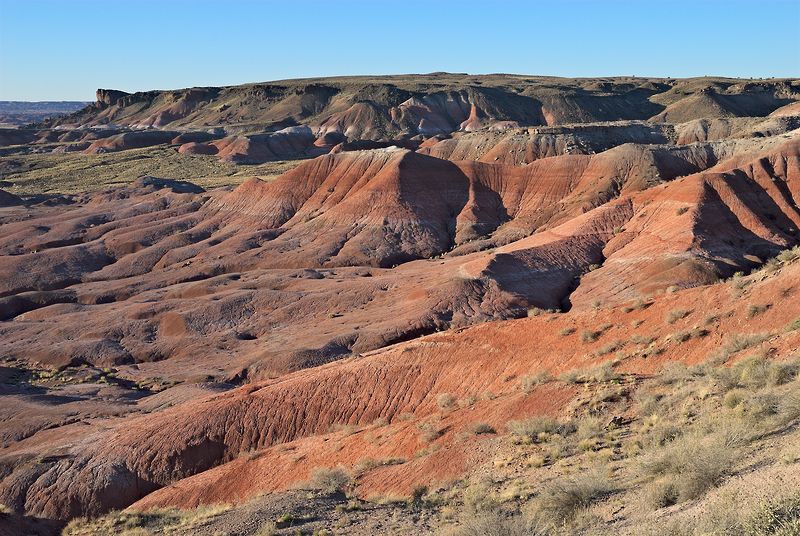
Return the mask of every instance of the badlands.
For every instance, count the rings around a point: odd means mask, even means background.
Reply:
[[[137,93],[100,89],[95,102],[76,112],[0,132],[0,534],[376,534],[799,534],[800,518],[800,80],[565,78],[435,73],[427,75],[328,78]]]

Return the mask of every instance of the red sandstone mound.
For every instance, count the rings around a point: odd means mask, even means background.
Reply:
[[[168,143],[179,133],[175,132],[152,130],[142,131],[127,132],[100,139],[92,143],[85,151],[88,154],[98,154],[106,152],[111,152],[136,148],[140,148],[167,143]]]
[[[772,117],[795,116],[800,115],[800,102],[793,102],[788,104],[773,111],[770,115]]]

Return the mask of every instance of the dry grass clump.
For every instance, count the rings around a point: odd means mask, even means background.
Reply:
[[[356,478],[378,467],[396,465],[400,465],[407,462],[402,458],[392,458],[376,459],[367,457],[359,460],[353,467],[352,473],[354,478]]]
[[[709,370],[711,374],[725,390],[731,390],[739,388],[761,389],[768,386],[778,386],[793,381],[800,373],[800,360],[778,361],[756,355],[741,360],[730,367],[721,367]]]
[[[458,407],[465,408],[473,406],[478,400],[477,396],[473,395],[468,395],[458,401]]]
[[[579,381],[590,382],[595,382],[599,383],[619,380],[622,376],[614,370],[614,365],[610,362],[606,362],[586,370],[579,378]]]
[[[521,516],[507,516],[500,512],[492,511],[467,516],[461,519],[458,526],[448,528],[441,532],[442,536],[548,536],[552,533],[537,520],[533,518]]]
[[[800,245],[793,248],[781,251],[775,258],[782,263],[790,263],[800,258]]]
[[[575,425],[572,423],[563,423],[546,416],[537,416],[524,419],[510,421],[507,425],[510,432],[524,442],[531,442],[538,443],[547,441],[552,436],[556,435],[565,436],[575,431]]]
[[[453,407],[456,401],[456,397],[449,393],[440,393],[437,397],[436,401],[440,409],[449,409]]]
[[[567,327],[562,329],[559,333],[562,336],[568,336],[576,332],[576,328],[572,327]]]
[[[437,421],[425,421],[417,424],[419,430],[423,439],[428,442],[434,441],[446,433],[446,428],[441,427]]]
[[[793,331],[800,330],[800,317],[799,317],[786,326],[786,331],[792,332],[790,331]]]
[[[794,536],[800,533],[800,492],[796,492],[790,495],[765,501],[756,507],[745,524],[744,531],[745,536],[764,536],[768,535],[785,536]]]
[[[747,318],[753,318],[767,311],[771,306],[770,304],[750,304],[747,309]]]
[[[622,308],[624,313],[629,313],[635,310],[641,310],[646,308],[653,304],[651,302],[647,302],[640,298],[633,303]]]
[[[341,467],[335,468],[317,468],[312,471],[311,477],[311,481],[312,486],[326,494],[333,494],[343,492],[350,483],[352,479],[345,469]]]
[[[547,371],[540,371],[531,375],[525,375],[520,378],[521,387],[524,392],[528,393],[532,391],[534,387],[553,381],[553,376]]]
[[[737,334],[732,336],[725,345],[716,352],[710,356],[710,362],[717,365],[725,363],[730,357],[739,352],[756,346],[769,339],[770,333],[753,333],[751,334]]]
[[[678,516],[674,519],[664,518],[654,518],[638,529],[637,533],[647,536],[795,536],[800,533],[800,494],[795,490],[790,492],[776,493],[772,492],[773,496],[756,502],[750,497],[735,493],[727,493],[723,494],[704,508],[703,515],[697,516]],[[755,502],[755,506],[748,508]]]
[[[676,309],[671,311],[666,315],[665,320],[668,324],[674,324],[676,321],[687,317],[690,313],[689,311],[678,309]]]
[[[598,356],[602,356],[607,355],[622,349],[626,345],[626,341],[616,340],[596,350],[595,355]]]
[[[608,496],[614,490],[608,478],[597,472],[592,471],[575,476],[556,479],[546,484],[534,504],[534,511],[538,518],[548,521],[555,526],[563,526],[594,504]]]
[[[600,383],[617,381],[623,377],[614,370],[614,366],[612,362],[608,361],[606,362],[584,370],[574,370],[568,371],[560,375],[559,379],[567,383]]]
[[[495,434],[496,430],[492,426],[487,423],[474,423],[470,428],[472,432],[476,435],[489,434]]]
[[[639,334],[635,334],[631,336],[630,341],[635,344],[643,346],[648,346],[654,342],[658,339],[654,336],[644,336]]]
[[[594,330],[583,330],[581,334],[581,340],[585,343],[594,342],[602,335],[602,331]]]
[[[651,506],[662,507],[697,498],[716,485],[729,473],[736,458],[736,451],[720,436],[712,436],[702,437],[696,434],[678,438],[663,449],[650,454],[641,464],[644,473],[658,479],[651,484],[650,495]]]

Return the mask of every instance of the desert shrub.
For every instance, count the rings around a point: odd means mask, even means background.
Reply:
[[[534,519],[518,516],[508,517],[498,512],[488,512],[462,518],[459,526],[451,528],[442,532],[443,536],[548,536],[551,532]]]
[[[674,484],[679,502],[698,498],[711,488],[716,486],[729,471],[736,458],[736,451],[725,443],[725,439],[718,436],[702,437],[696,433],[677,439],[664,448],[654,452],[641,463],[644,473],[667,480],[671,480]]]
[[[612,486],[607,478],[595,472],[591,472],[569,478],[561,478],[551,481],[544,487],[535,504],[536,512],[544,518],[556,525],[561,525],[571,520],[578,514],[604,498],[612,491]]]
[[[800,360],[796,359],[784,361],[773,362],[769,372],[768,383],[771,385],[781,385],[793,381],[800,373]]]
[[[373,458],[368,457],[360,459],[353,467],[352,472],[352,477],[358,477],[371,470],[377,467],[383,466],[398,465],[405,463],[407,461],[402,458],[386,458],[377,460]]]
[[[610,343],[598,349],[595,353],[595,355],[600,356],[604,356],[619,350],[625,346],[625,341],[618,340]]]
[[[787,331],[793,331],[800,330],[800,318],[797,318],[789,324],[787,325],[786,330]]]
[[[746,398],[747,392],[741,389],[733,389],[725,394],[723,398],[723,405],[728,408],[732,409],[740,405]]]
[[[666,315],[665,320],[668,324],[674,324],[678,320],[682,319],[686,317],[690,314],[687,310],[676,309],[671,311]]]
[[[442,409],[448,409],[453,407],[456,401],[456,399],[452,394],[448,393],[440,393],[437,397],[437,405]]]
[[[602,423],[600,419],[596,417],[583,417],[577,422],[575,436],[578,442],[578,447],[583,451],[596,450],[602,444],[602,440],[605,431]]]
[[[736,353],[755,346],[769,338],[768,334],[760,333],[762,334],[734,335],[726,346],[726,349],[732,353]]]
[[[689,211],[689,207],[683,206],[685,207],[680,207],[676,210],[676,214],[678,215],[682,215]]]
[[[762,423],[764,419],[778,415],[781,403],[781,399],[776,393],[770,392],[761,392],[753,395],[742,402],[739,407],[743,414],[755,423]]]
[[[545,313],[546,312],[542,309],[537,307],[532,307],[528,309],[527,313],[527,317],[531,318],[539,316]]]
[[[680,499],[680,491],[674,478],[665,478],[663,479],[654,481],[649,483],[643,490],[643,498],[646,505],[654,509],[658,509],[668,507],[677,504]]]
[[[596,341],[602,334],[602,331],[596,330],[583,330],[581,334],[581,339],[584,343],[588,343]]]
[[[739,385],[755,388],[763,388],[769,381],[770,377],[771,363],[763,357],[759,356],[752,356],[738,362],[732,366],[732,371]]]
[[[744,273],[740,271],[733,274],[730,280],[733,288],[737,290],[741,290],[750,282],[744,278]]]
[[[478,398],[474,395],[469,395],[459,400],[458,403],[459,407],[464,408],[470,407],[472,406],[477,402]]]
[[[343,492],[350,482],[351,479],[348,473],[341,467],[335,468],[317,468],[312,471],[311,478],[311,483],[313,487],[327,494],[331,494]]]
[[[575,428],[574,424],[570,423],[562,423],[546,416],[535,416],[529,418],[510,421],[507,425],[510,432],[515,436],[535,442],[546,440],[549,435],[566,435],[573,432]]]
[[[710,362],[714,364],[720,364],[725,362],[733,355],[744,350],[751,348],[760,344],[769,338],[769,334],[765,333],[753,333],[755,334],[734,335],[729,339],[727,343],[710,357]]]
[[[564,328],[559,332],[561,336],[567,336],[572,334],[576,332],[576,328],[572,327],[567,327],[565,328]]]
[[[800,492],[795,492],[794,494],[764,502],[755,509],[745,524],[745,535],[750,536],[766,536],[770,535],[781,536],[795,536],[800,534]]]
[[[640,431],[640,440],[643,444],[651,446],[660,447],[674,441],[681,436],[683,432],[682,428],[675,423],[668,420],[660,419],[656,419],[648,426]]]
[[[580,372],[574,369],[565,372],[559,375],[559,380],[568,383],[573,384],[579,382]]]
[[[638,345],[647,346],[655,342],[656,338],[655,336],[645,336],[638,334],[634,334],[630,339],[631,342]]]
[[[661,402],[664,397],[662,394],[655,394],[644,389],[635,391],[634,395],[634,399],[637,405],[637,411],[640,416],[647,417],[661,411]]]
[[[782,396],[778,404],[778,413],[780,421],[785,424],[800,418],[800,393],[796,392],[789,392]]]
[[[632,304],[623,307],[623,312],[629,313],[635,310],[639,310],[644,309],[652,304],[646,302],[640,298]]]
[[[746,312],[748,318],[753,318],[765,312],[769,309],[770,305],[766,304],[767,305],[757,304],[750,304],[747,309],[747,314]]]
[[[687,341],[691,339],[692,337],[691,333],[685,331],[683,332],[677,332],[670,335],[669,339],[673,341],[677,344],[680,344]]]
[[[64,529],[62,534],[69,536],[77,536],[106,534],[145,535],[159,533],[167,533],[171,534],[179,530],[191,532],[193,528],[198,527],[231,507],[224,505],[210,505],[186,510],[174,508],[155,508],[144,511],[115,511],[94,519],[80,518],[73,519]]]
[[[421,433],[422,438],[428,442],[436,440],[440,437],[445,433],[445,429],[439,426],[436,422],[427,421],[418,424],[417,426]]]
[[[615,371],[611,362],[606,362],[591,368],[585,371],[582,376],[586,381],[593,382],[605,382],[619,380],[622,376]]]
[[[471,428],[472,432],[477,435],[486,434],[492,434],[496,433],[495,429],[487,423],[475,423]]]
[[[776,257],[777,260],[782,263],[788,263],[800,258],[800,247],[796,247],[791,249],[787,249],[780,252]]]
[[[541,371],[531,375],[526,375],[521,377],[520,381],[522,390],[528,394],[535,386],[550,382],[554,379],[548,371]]]

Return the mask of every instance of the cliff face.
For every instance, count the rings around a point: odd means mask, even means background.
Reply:
[[[129,95],[129,93],[117,90],[109,89],[104,89],[100,88],[102,89],[97,89],[96,94],[97,104],[101,104],[106,106],[110,106],[115,104],[123,97]]]

